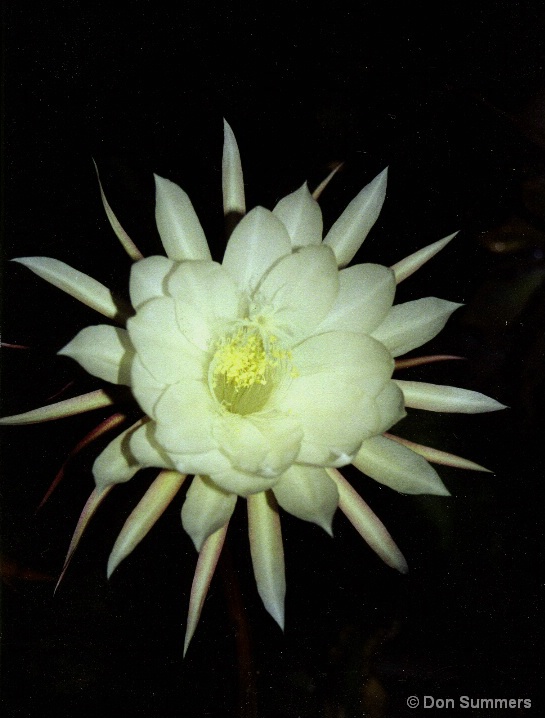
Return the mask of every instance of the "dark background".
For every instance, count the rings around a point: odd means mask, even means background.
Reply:
[[[67,453],[107,412],[44,425],[3,429],[2,716],[82,715],[173,717],[343,718],[422,715],[406,707],[407,696],[530,698],[532,709],[504,711],[510,715],[541,715],[542,645],[539,590],[542,584],[545,309],[545,151],[544,14],[539,3],[483,3],[440,6],[364,2],[352,9],[298,2],[274,7],[180,4],[174,11],[157,2],[106,8],[75,3],[8,3],[4,12],[4,258],[42,254],[61,259],[125,294],[130,264],[104,217],[91,160],[96,158],[109,200],[123,225],[145,255],[162,251],[153,218],[153,171],[178,182],[189,193],[218,259],[224,247],[220,176],[223,116],[231,123],[240,145],[249,205],[269,206],[308,179],[313,188],[340,159],[346,164],[320,200],[328,227],[360,188],[388,164],[390,176],[386,207],[364,246],[363,259],[389,264],[459,228],[462,232],[444,252],[399,288],[399,301],[431,294],[467,304],[425,351],[461,354],[469,360],[403,372],[407,377],[477,389],[509,405],[507,412],[469,417],[415,412],[398,427],[401,435],[469,457],[495,470],[494,475],[439,468],[453,498],[402,496],[348,470],[355,486],[386,524],[410,563],[410,573],[403,578],[381,563],[339,514],[333,541],[315,527],[284,516],[288,588],[284,636],[261,606],[251,575],[244,511],[240,505],[187,658],[182,660],[185,618],[196,555],[178,519],[184,493],[177,497],[152,532],[107,582],[104,567],[117,534],[154,474],[144,472],[112,493],[93,521],[56,596],[52,591],[77,517],[93,485],[90,470],[97,447],[84,451],[71,463],[64,481],[38,514],[35,509]],[[99,386],[55,352],[98,316],[19,266],[3,264],[3,341],[31,348],[3,349],[2,414],[17,413],[43,404],[70,381],[67,397]],[[465,710],[462,715],[499,715],[503,711]]]

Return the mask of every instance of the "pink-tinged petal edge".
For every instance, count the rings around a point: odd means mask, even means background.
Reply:
[[[205,599],[223,547],[228,527],[227,523],[206,539],[200,552],[191,590],[187,624],[184,642],[184,650],[183,655],[185,656],[189,645],[197,626]]]
[[[55,593],[58,588],[66,572],[83,534],[90,520],[103,500],[107,495],[113,486],[112,484],[101,491],[94,489],[85,505],[79,518],[73,535],[69,547],[62,570],[55,588]]]
[[[104,390],[100,389],[23,413],[0,418],[0,425],[22,425],[45,422],[58,419],[72,416],[111,405],[113,401]]]
[[[116,413],[106,419],[97,426],[82,438],[70,452],[60,468],[44,496],[37,507],[36,512],[40,510],[47,501],[53,492],[64,477],[65,471],[70,461],[86,447],[105,433],[118,426],[125,421],[126,416],[120,413]]]
[[[108,579],[123,559],[127,557],[145,536],[160,517],[182,486],[186,476],[176,471],[164,470],[159,473],[126,521],[114,545],[108,561],[107,574]]]
[[[450,453],[439,450],[423,445],[411,441],[388,433],[382,435],[405,446],[423,457],[430,462],[453,467],[478,471],[482,472],[493,473],[492,471],[474,462]]]
[[[326,470],[337,486],[339,493],[339,507],[361,536],[382,560],[389,566],[396,569],[402,573],[408,573],[408,565],[403,555],[382,523],[374,513],[338,470],[331,468]]]
[[[416,357],[407,359],[395,359],[395,371],[429,364],[442,361],[453,360],[465,360],[465,357],[453,355],[431,355],[427,356]]]
[[[122,227],[110,206],[106,198],[100,179],[98,168],[93,158],[93,162],[97,176],[99,187],[101,197],[105,212],[113,230],[126,252],[133,261],[137,261],[144,258],[144,256],[136,246],[132,240]]]

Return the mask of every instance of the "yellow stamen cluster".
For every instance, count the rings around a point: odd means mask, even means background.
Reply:
[[[256,327],[241,327],[232,335],[222,340],[215,352],[211,367],[211,385],[218,400],[231,412],[246,414],[257,411],[263,407],[276,384],[275,379],[282,365],[291,359],[291,353],[279,347],[275,335],[264,335]]]

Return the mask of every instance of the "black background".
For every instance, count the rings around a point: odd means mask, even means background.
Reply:
[[[162,251],[153,218],[153,171],[176,181],[189,193],[217,258],[224,247],[221,189],[222,116],[233,126],[241,151],[249,206],[271,206],[307,179],[314,187],[338,160],[346,165],[320,199],[327,227],[364,184],[389,164],[388,197],[381,217],[364,245],[361,258],[389,264],[459,228],[462,232],[445,251],[399,288],[399,301],[431,294],[467,304],[425,351],[462,354],[469,360],[403,372],[403,377],[463,386],[485,392],[510,406],[505,412],[470,417],[414,413],[398,427],[401,435],[469,457],[495,470],[495,476],[440,468],[453,498],[402,496],[348,471],[357,488],[388,527],[410,563],[410,573],[404,578],[382,565],[341,516],[336,517],[334,542],[317,528],[283,516],[288,586],[284,636],[265,612],[255,590],[248,555],[244,507],[240,504],[188,656],[182,661],[183,638],[195,553],[180,524],[181,493],[146,539],[106,582],[105,565],[115,537],[154,474],[145,472],[113,492],[92,523],[56,596],[53,589],[73,527],[93,484],[90,469],[97,448],[86,450],[72,462],[63,483],[37,515],[35,509],[67,453],[107,412],[37,426],[3,429],[3,579],[2,716],[57,715],[338,718],[422,715],[406,707],[407,696],[530,698],[533,708],[504,711],[510,715],[539,715],[542,641],[538,590],[542,581],[545,310],[545,151],[544,14],[538,3],[484,3],[436,5],[361,2],[356,9],[298,2],[274,7],[145,3],[118,5],[8,2],[4,15],[4,257],[44,255],[62,259],[125,295],[130,264],[104,217],[90,157],[98,162],[107,196],[126,230],[146,255]],[[3,341],[31,349],[3,349],[2,414],[39,407],[70,381],[67,397],[99,386],[56,352],[83,326],[98,322],[95,314],[18,265],[3,266]],[[462,715],[498,715],[503,711],[463,710]]]

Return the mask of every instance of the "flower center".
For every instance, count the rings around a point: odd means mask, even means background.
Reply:
[[[219,402],[230,412],[245,415],[256,412],[264,407],[274,389],[285,375],[289,373],[291,353],[281,348],[276,337],[272,335],[265,335],[256,327],[240,327],[234,334],[226,337],[219,341],[209,369],[209,384]]]

